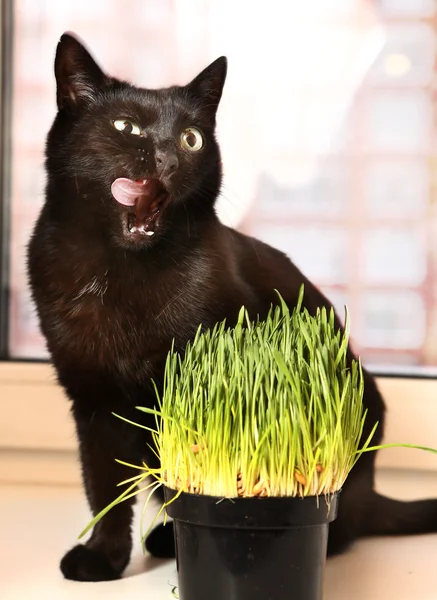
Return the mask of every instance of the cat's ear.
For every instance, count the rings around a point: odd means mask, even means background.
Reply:
[[[71,112],[74,112],[83,104],[94,100],[99,89],[103,87],[108,80],[107,76],[102,71],[82,44],[71,34],[65,33],[61,38],[57,47],[55,62],[55,74],[57,85],[57,103],[59,109],[65,108]]]
[[[189,91],[203,102],[206,110],[207,109],[214,115],[215,115],[221,98],[227,71],[227,58],[223,56],[216,60],[206,68],[193,80],[189,83],[187,87]]]

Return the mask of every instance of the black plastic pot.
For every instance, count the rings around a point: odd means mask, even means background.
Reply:
[[[179,600],[321,600],[327,549],[328,525],[337,517],[338,493],[329,498],[329,503],[324,497],[288,498],[238,498],[229,500],[208,496],[201,496],[183,493],[167,507],[168,514],[174,519],[179,591]],[[165,498],[168,502],[175,497],[176,491],[165,488]]]

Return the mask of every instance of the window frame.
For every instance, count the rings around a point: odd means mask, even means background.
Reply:
[[[10,267],[10,230],[9,226],[11,211],[10,205],[11,191],[10,185],[11,161],[12,95],[12,74],[13,0],[0,0],[0,33],[1,37],[0,44],[0,154],[1,158],[0,165],[0,360],[9,357],[8,341],[9,337],[9,309],[10,287],[9,283]]]

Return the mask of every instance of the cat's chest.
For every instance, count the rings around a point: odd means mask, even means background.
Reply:
[[[145,374],[164,360],[174,338],[181,346],[195,333],[202,310],[196,292],[196,284],[190,274],[190,268],[167,277],[151,276],[146,272],[137,271],[113,272],[108,268],[89,273],[70,281],[70,285],[60,286],[51,319],[50,346],[70,355],[75,361],[127,371],[139,369]]]

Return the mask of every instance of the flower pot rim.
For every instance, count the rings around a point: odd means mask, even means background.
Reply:
[[[298,527],[315,526],[329,524],[337,517],[338,507],[338,500],[341,490],[333,493],[329,496],[281,497],[248,497],[226,498],[214,496],[192,494],[187,492],[179,492],[171,488],[164,486],[165,502],[170,502],[166,509],[169,516],[174,519],[201,526],[247,529],[284,529]]]

